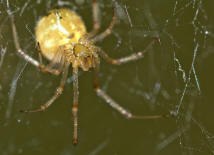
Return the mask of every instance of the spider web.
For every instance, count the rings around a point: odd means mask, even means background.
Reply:
[[[117,120],[114,125],[120,128],[124,122],[139,129],[133,129],[127,126],[127,133],[132,133],[126,137],[130,147],[126,149],[126,144],[116,138],[120,133],[113,127],[106,129],[107,135],[100,138],[95,138],[88,148],[89,139],[75,150],[71,149],[71,145],[68,141],[59,154],[81,153],[100,154],[134,154],[195,154],[214,154],[214,127],[212,122],[213,112],[213,70],[213,61],[214,20],[212,11],[213,2],[198,0],[170,0],[162,2],[134,0],[136,1],[117,0],[116,8],[119,20],[113,31],[112,35],[97,44],[105,50],[112,57],[118,58],[144,49],[153,37],[159,37],[158,41],[151,47],[142,60],[135,61],[118,67],[109,65],[102,60],[100,76],[101,87],[120,104],[131,111],[140,114],[170,113],[173,117],[165,120],[152,121],[153,126],[149,123],[142,127],[145,132],[144,137],[139,136],[135,142],[130,143],[132,137],[141,131],[137,124],[148,123],[138,121],[133,123],[123,119],[113,110],[104,106],[98,97],[89,98],[90,102],[96,102],[93,108],[85,104],[80,109],[89,109],[87,114],[80,113],[80,117],[85,115],[91,121],[95,117],[92,113],[103,111],[96,115],[105,114],[107,118],[112,114],[112,119],[103,118],[106,125],[112,126],[108,121]],[[69,1],[65,0],[51,1],[33,0],[21,1],[6,1],[0,0],[0,19],[0,72],[0,124],[5,132],[9,129],[21,125],[31,128],[33,121],[37,120],[35,116],[21,115],[17,110],[23,107],[31,108],[41,105],[35,102],[43,103],[51,95],[57,85],[59,78],[49,75],[44,75],[17,56],[15,52],[7,10],[9,6],[14,14],[21,47],[36,59],[34,29],[37,20],[43,16],[48,10],[57,7],[68,7],[79,13],[85,22],[88,30],[92,29],[92,21],[90,1],[80,0]],[[22,153],[33,146],[38,148],[38,152],[47,153],[46,147],[42,147],[42,139],[35,136],[29,141],[29,145],[16,142],[17,135],[13,133],[8,139],[4,137],[5,143],[0,142],[0,148],[4,154],[17,153]],[[84,101],[83,97],[96,96],[92,89],[89,81],[91,72],[87,73],[80,72],[80,104]],[[104,0],[100,2],[102,32],[106,27],[112,18],[112,3]],[[67,98],[64,102],[68,102],[72,89],[66,86],[65,91],[68,95],[60,98]],[[55,117],[49,125],[57,126],[64,124]],[[55,115],[50,111],[43,115],[48,121]],[[65,113],[67,120],[71,115],[71,110]],[[71,73],[67,81],[69,86],[72,81]],[[111,146],[120,142],[123,147]],[[61,105],[61,110],[67,110],[66,105]],[[92,128],[99,128],[105,131],[102,123],[102,125]],[[66,131],[70,132],[71,126],[66,126]],[[53,113],[59,111],[55,109]],[[43,128],[47,127],[43,123]],[[87,130],[91,131],[90,126]],[[49,90],[44,92],[40,90]],[[80,149],[84,148],[85,152]]]

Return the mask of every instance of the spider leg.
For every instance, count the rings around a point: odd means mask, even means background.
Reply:
[[[134,115],[130,112],[121,106],[115,101],[106,93],[101,89],[100,88],[98,80],[99,66],[99,61],[96,61],[96,65],[94,73],[94,88],[98,96],[99,96],[107,102],[112,108],[116,110],[124,116],[129,119],[154,119],[159,118],[168,117],[172,116],[170,114],[162,115]]]
[[[11,23],[13,35],[15,46],[19,55],[21,55],[24,59],[32,64],[37,67],[39,67],[39,65],[40,65],[38,61],[34,59],[25,53],[24,52],[20,47],[18,40],[18,37],[16,27],[14,23],[14,18],[12,14],[10,14]]]
[[[99,6],[97,2],[97,0],[92,0],[92,4],[93,18],[93,29],[88,35],[89,38],[94,37],[98,32],[100,28],[100,15],[99,17],[100,13]]]
[[[111,64],[118,65],[126,63],[130,61],[138,60],[139,59],[143,57],[146,51],[147,52],[148,50],[151,46],[156,40],[157,39],[153,39],[146,47],[144,50],[136,53],[134,53],[128,56],[117,59],[114,59],[110,57],[100,48],[96,47],[97,51],[101,56],[102,57],[108,62]]]
[[[78,98],[79,94],[78,89],[78,67],[74,67],[73,70],[73,74],[74,78],[73,83],[74,94],[73,103],[72,112],[74,124],[73,142],[73,144],[77,144],[78,140]]]
[[[59,49],[56,54],[55,54],[53,58],[48,65],[45,66],[42,62],[42,55],[40,51],[39,54],[39,60],[41,65],[42,63],[43,67],[44,65],[46,69],[44,71],[42,70],[43,72],[47,72],[45,71],[47,70],[51,71],[50,70],[56,74],[57,75],[59,75],[61,73],[63,66],[65,62],[65,56],[62,55],[64,55],[64,51],[61,49]],[[54,68],[57,64],[58,65],[56,69]]]
[[[38,53],[39,59],[39,63],[43,65],[42,56],[42,55],[39,51]]]
[[[39,109],[29,110],[21,110],[21,112],[38,112],[46,110],[62,93],[64,88],[64,84],[65,85],[68,73],[68,70],[70,63],[66,62],[65,65],[65,67],[63,69],[63,74],[61,79],[60,84],[57,88],[54,95],[48,100],[45,104],[41,105]]]
[[[108,28],[103,32],[92,39],[94,43],[95,42],[100,41],[104,39],[106,37],[111,34],[113,28],[117,20],[117,15],[115,5],[114,8],[114,14],[112,18],[111,22]]]
[[[66,56],[61,56],[60,62],[59,65],[59,67],[55,70],[58,71],[59,75],[60,74],[64,66],[66,58],[64,57]]]
[[[35,66],[36,66],[36,67],[41,69],[41,71],[45,72],[49,72],[53,74],[57,75],[59,74],[58,70],[48,68],[42,64],[40,63],[36,60],[24,52],[21,48],[18,39],[19,41],[17,32],[16,27],[14,21],[14,17],[10,11],[9,14],[8,12],[11,22],[13,36],[15,47],[19,55],[23,58],[28,62]]]

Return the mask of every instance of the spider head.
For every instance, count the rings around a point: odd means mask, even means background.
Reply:
[[[92,45],[90,46],[85,45],[81,44],[76,44],[73,49],[73,53],[75,57],[74,59],[76,60],[71,64],[75,66],[76,64],[79,68],[80,66],[84,71],[88,71],[90,67],[95,67],[96,62],[95,61],[98,57],[96,53],[95,51],[94,53],[94,49]]]

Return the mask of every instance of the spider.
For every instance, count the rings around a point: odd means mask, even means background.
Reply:
[[[73,144],[77,144],[78,140],[78,93],[78,71],[80,67],[83,71],[87,71],[92,67],[94,70],[94,89],[99,96],[113,108],[126,117],[130,119],[142,119],[153,118],[168,117],[168,115],[139,116],[133,114],[121,106],[100,88],[98,81],[98,76],[100,61],[99,55],[101,57],[109,63],[115,65],[119,65],[142,58],[144,54],[153,43],[154,43],[155,39],[152,40],[144,50],[119,59],[114,59],[110,57],[99,47],[95,46],[95,42],[102,41],[106,37],[111,34],[113,28],[117,20],[116,8],[114,6],[114,14],[110,23],[106,30],[97,35],[100,28],[99,13],[99,6],[96,0],[92,0],[93,24],[93,29],[91,32],[87,33],[85,25],[81,18],[76,13],[71,10],[63,8],[50,10],[48,14],[39,20],[36,27],[36,42],[39,48],[39,62],[24,52],[20,46],[13,14],[9,10],[9,18],[10,16],[14,42],[17,53],[24,59],[39,69],[43,72],[48,72],[55,75],[62,74],[61,81],[54,94],[46,103],[40,106],[40,108],[32,110],[22,110],[22,112],[37,112],[46,110],[62,93],[67,77],[70,65],[72,65],[73,75],[74,78],[73,83],[73,92],[74,90],[72,112],[74,124],[73,139]],[[43,56],[51,62],[47,65],[43,64],[42,59]]]

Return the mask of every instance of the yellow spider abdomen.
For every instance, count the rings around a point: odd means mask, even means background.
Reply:
[[[80,17],[74,12],[68,9],[55,9],[50,11],[48,15],[41,18],[38,23],[36,27],[36,40],[39,44],[41,52],[47,59],[52,60],[54,56],[60,49],[60,47],[65,47],[63,46],[69,45],[76,44],[81,37],[85,34],[86,34],[86,28],[84,23]]]

